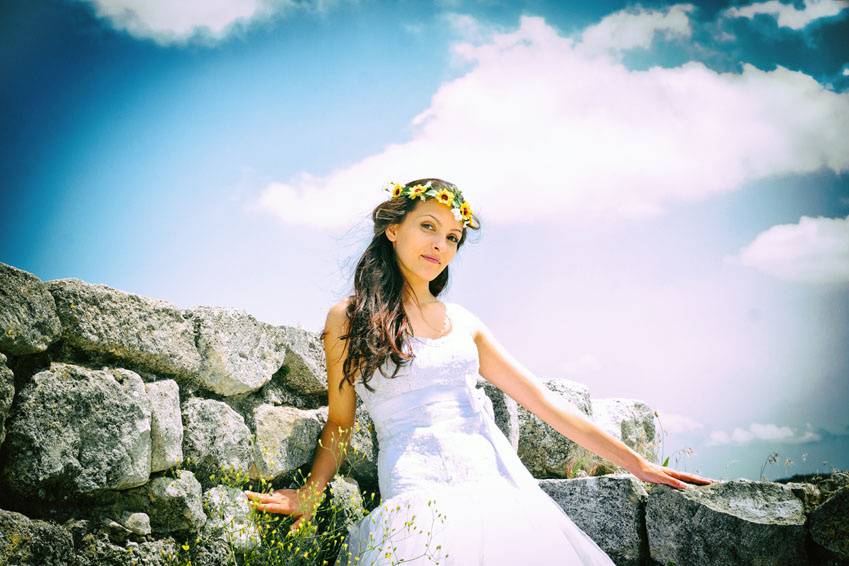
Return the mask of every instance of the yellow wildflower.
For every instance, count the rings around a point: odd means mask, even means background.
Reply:
[[[472,216],[472,211],[471,207],[467,201],[463,201],[463,202],[460,206],[460,212],[464,220],[467,221],[471,220]]]
[[[450,207],[452,204],[454,197],[453,193],[448,189],[444,188],[439,190],[434,197],[440,203]]]
[[[417,184],[409,189],[408,196],[410,199],[419,198],[424,201],[426,197],[424,193],[426,192],[427,188],[420,184]]]

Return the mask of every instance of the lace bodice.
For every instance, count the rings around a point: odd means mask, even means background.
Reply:
[[[452,330],[438,338],[415,337],[410,341],[414,358],[400,369],[394,378],[384,377],[379,370],[375,372],[368,383],[376,390],[371,392],[359,381],[355,383],[356,390],[373,421],[378,441],[378,469],[379,485],[382,496],[387,497],[406,491],[450,484],[456,486],[486,477],[501,477],[494,448],[480,433],[484,430],[484,415],[492,416],[492,404],[482,391],[476,388],[479,366],[478,352],[474,340],[477,318],[457,303],[444,302]],[[387,375],[391,375],[395,363],[388,359],[383,368]]]
[[[359,380],[355,384],[355,390],[369,411],[384,401],[415,390],[422,390],[436,386],[455,387],[462,385],[474,387],[476,382],[479,368],[478,354],[474,339],[474,315],[458,304],[445,302],[446,312],[451,324],[451,330],[446,334],[438,338],[414,337],[410,340],[415,357],[408,365],[402,366],[395,378],[384,377],[378,369],[370,378],[369,385],[377,391],[369,391]],[[387,359],[383,366],[383,370],[387,375],[391,375],[395,366],[391,359]]]

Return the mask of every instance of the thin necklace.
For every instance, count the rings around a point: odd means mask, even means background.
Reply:
[[[447,315],[447,304],[446,307],[446,315],[443,322],[442,328],[440,334],[435,338],[440,338],[445,334],[449,327],[449,319]],[[434,330],[436,329],[428,323],[423,314],[419,306],[419,311],[421,315],[422,319],[428,327]],[[428,303],[424,304],[431,304],[439,301],[435,300]]]

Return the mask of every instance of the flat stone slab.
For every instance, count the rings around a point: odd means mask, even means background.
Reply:
[[[739,479],[681,490],[662,484],[652,484],[646,508],[646,524],[651,558],[662,564],[734,565],[749,564],[806,564],[808,560],[805,548],[805,521],[804,504],[789,487],[778,483]]]

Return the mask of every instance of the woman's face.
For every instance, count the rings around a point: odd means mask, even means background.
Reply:
[[[416,207],[407,214],[401,223],[388,226],[385,233],[394,244],[396,253],[402,272],[408,280],[420,279],[430,281],[437,277],[452,260],[458,249],[458,243],[462,235],[462,220],[456,220],[450,208],[432,199],[417,202]],[[425,255],[435,259],[438,263],[428,260]]]

